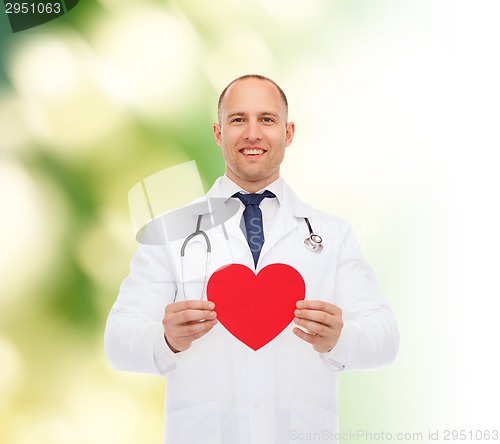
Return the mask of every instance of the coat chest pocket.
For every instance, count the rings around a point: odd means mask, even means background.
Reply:
[[[191,444],[203,442],[205,444],[220,444],[221,438],[220,416],[219,403],[217,401],[177,410],[166,414],[165,427],[165,443],[178,444]]]
[[[289,442],[291,444],[311,442],[337,443],[338,431],[338,415],[334,412],[306,402],[298,400],[293,400],[291,407],[290,431]]]

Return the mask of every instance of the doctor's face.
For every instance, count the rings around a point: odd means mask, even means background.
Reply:
[[[294,123],[286,121],[286,110],[284,102],[277,88],[269,81],[252,78],[248,78],[236,82],[229,87],[221,104],[220,115],[220,122],[213,125],[215,141],[221,147],[226,166],[226,175],[245,190],[249,192],[257,192],[279,177],[280,167],[285,155],[285,149],[292,143],[294,132]]]

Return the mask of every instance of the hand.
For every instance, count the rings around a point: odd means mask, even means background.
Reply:
[[[296,306],[294,323],[306,329],[307,332],[295,327],[293,331],[298,337],[313,345],[314,350],[318,352],[328,352],[335,346],[337,342],[344,324],[342,320],[342,311],[338,306],[322,301],[301,300],[297,302]]]
[[[215,326],[217,322],[215,309],[215,303],[202,300],[189,300],[168,304],[165,310],[165,315],[162,321],[165,339],[171,350],[175,353],[188,349],[193,341],[203,336]]]

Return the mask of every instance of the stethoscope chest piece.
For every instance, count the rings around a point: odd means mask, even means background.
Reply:
[[[307,249],[313,252],[317,252],[322,251],[323,247],[322,243],[322,239],[319,235],[313,234],[312,233],[309,237],[304,240],[304,243]]]
[[[314,234],[310,223],[308,219],[309,218],[304,218],[307,224],[309,230],[310,236],[304,240],[304,243],[307,249],[313,252],[319,252],[323,250],[322,239],[320,235]]]

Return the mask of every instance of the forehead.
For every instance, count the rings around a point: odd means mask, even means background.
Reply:
[[[229,87],[221,104],[221,110],[223,114],[235,112],[266,112],[285,113],[285,105],[281,96],[277,88],[271,83],[265,80],[249,78],[241,80],[236,82]]]

